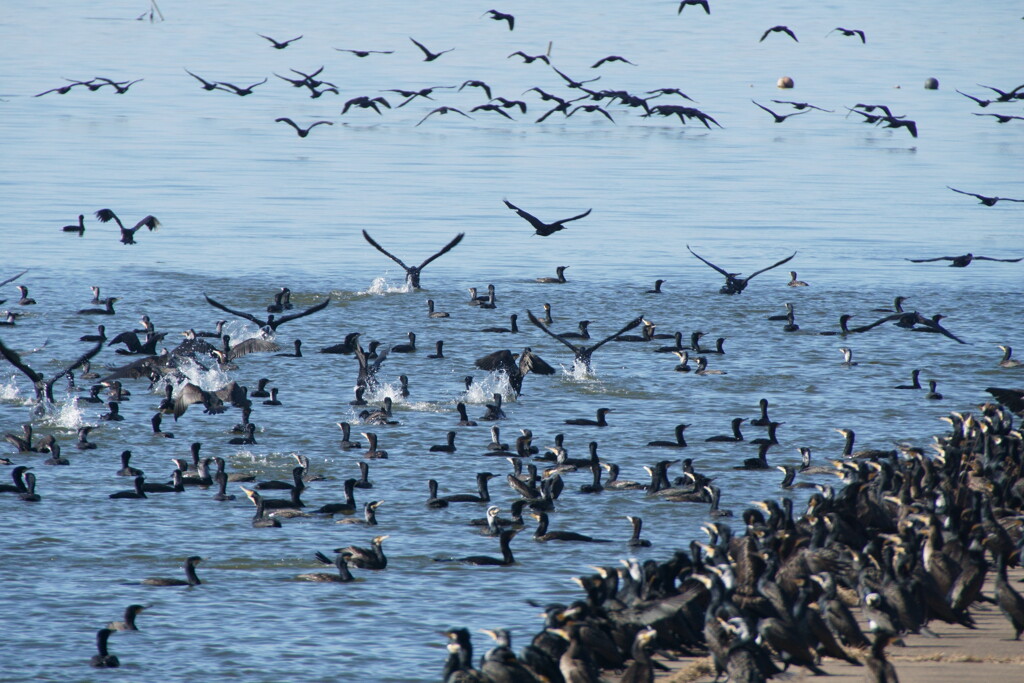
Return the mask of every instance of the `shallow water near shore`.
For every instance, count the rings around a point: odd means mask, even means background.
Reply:
[[[968,253],[1004,258],[1024,256],[1024,204],[982,205],[945,187],[1024,199],[1023,122],[995,123],[985,111],[1022,115],[1020,102],[979,109],[954,89],[981,96],[1018,85],[1023,54],[1019,8],[1001,1],[971,12],[940,3],[827,5],[724,3],[677,13],[674,3],[523,3],[503,8],[518,16],[515,32],[480,16],[485,6],[376,3],[161,6],[166,22],[135,21],[144,2],[25,4],[1,18],[0,150],[0,280],[30,269],[0,294],[22,317],[0,337],[20,352],[31,366],[49,376],[89,347],[75,339],[104,323],[111,337],[148,315],[173,346],[181,329],[211,329],[221,316],[201,295],[259,315],[283,285],[299,310],[332,296],[328,310],[281,326],[276,339],[287,350],[301,338],[303,358],[249,355],[224,377],[251,386],[271,377],[283,406],[254,406],[257,445],[228,445],[238,411],[204,416],[199,405],[162,425],[175,439],[154,438],[148,424],[161,396],[131,379],[122,423],[101,422],[105,407],[70,399],[64,380],[56,384],[59,412],[33,420],[29,382],[11,365],[0,366],[0,432],[18,432],[25,421],[62,442],[70,467],[44,467],[44,455],[9,455],[38,475],[39,504],[2,494],[5,612],[11,616],[0,649],[7,680],[91,681],[94,632],[133,603],[148,604],[136,633],[114,635],[110,645],[130,680],[429,681],[441,676],[445,627],[510,628],[517,648],[541,627],[536,604],[571,601],[581,594],[569,578],[626,557],[663,558],[702,534],[708,506],[647,500],[637,490],[580,495],[589,473],[571,473],[550,525],[615,540],[604,545],[534,543],[531,523],[512,543],[517,566],[473,568],[435,559],[500,552],[465,523],[485,513],[483,503],[426,510],[427,478],[440,481],[442,495],[473,491],[475,472],[492,471],[491,494],[506,515],[513,499],[504,458],[483,457],[490,424],[456,428],[458,400],[478,419],[494,391],[505,391],[503,442],[529,428],[542,451],[561,431],[574,458],[596,439],[601,458],[620,465],[623,479],[647,480],[643,465],[688,456],[722,488],[722,506],[739,515],[751,501],[784,495],[781,472],[738,472],[732,468],[757,452],[751,444],[705,443],[737,417],[755,418],[762,396],[781,425],[771,464],[798,464],[797,447],[811,446],[817,465],[839,456],[844,442],[835,428],[853,428],[861,446],[927,445],[949,411],[968,411],[987,397],[985,386],[1024,386],[1024,369],[998,368],[999,343],[1024,350],[1024,263],[977,262],[964,269],[903,260]],[[316,518],[285,520],[283,529],[251,529],[252,506],[233,483],[234,502],[214,502],[206,489],[115,502],[106,496],[131,485],[114,474],[124,448],[151,481],[164,481],[191,441],[259,479],[286,479],[300,452],[323,477],[302,496],[311,507],[342,500],[342,481],[356,475],[360,451],[339,451],[337,421],[355,422],[353,358],[316,353],[354,331],[393,346],[415,331],[420,351],[388,357],[375,400],[393,395],[398,426],[373,427],[390,458],[370,462],[372,490],[356,490],[357,501],[384,500],[373,530]],[[724,126],[708,130],[609,106],[616,123],[585,113],[533,123],[546,109],[529,87],[567,94],[556,73],[505,56],[545,53],[551,40],[552,61],[568,75],[632,93],[677,86]],[[525,320],[550,302],[559,333],[587,318],[600,339],[642,313],[662,333],[704,331],[704,346],[724,336],[726,354],[707,356],[721,377],[674,372],[675,355],[652,353],[651,344],[607,343],[594,356],[593,375],[573,373],[571,352]],[[442,90],[399,109],[339,113],[346,99],[384,90],[456,85],[482,79],[504,96],[528,101],[528,115],[423,116],[440,104],[468,110],[486,99],[476,88]],[[385,535],[386,571],[356,571],[356,584],[309,584],[293,578],[317,568],[312,555]],[[851,337],[820,336],[848,312],[857,326],[877,319],[898,294],[968,343],[887,326]],[[472,364],[485,353],[529,346],[560,371],[554,377],[527,376],[518,400]],[[418,264],[462,231],[466,239],[423,271],[422,292],[408,291],[401,269],[362,240],[362,229],[406,263]],[[917,121],[921,136],[862,124],[845,110],[856,103],[885,104]],[[127,247],[91,214],[108,206],[130,225],[150,213],[164,224]],[[686,246],[731,272],[752,273],[796,252],[790,263],[757,276],[740,296],[719,295],[723,277],[688,254]],[[310,99],[272,75],[321,67],[342,94]],[[107,89],[31,97],[70,78],[145,79],[120,96]],[[544,239],[501,203],[504,198],[548,221],[593,209],[593,214]],[[775,124],[749,100],[802,100],[828,109]],[[199,554],[202,585],[191,589],[140,587],[146,576],[182,576],[181,563]],[[183,70],[242,85],[271,78],[248,97],[205,91]],[[120,299],[113,317],[84,316],[91,284]],[[915,367],[937,382],[942,401],[899,389]],[[653,548],[631,551],[626,516],[640,514]],[[646,448],[651,439],[670,439],[677,423],[690,423],[685,451]],[[467,288],[496,285],[497,309],[467,307]],[[332,120],[302,140],[278,118]],[[613,408],[606,429],[566,426],[604,406]],[[793,302],[800,331],[788,334],[765,317],[782,313]],[[74,429],[92,424],[96,451],[76,451]],[[449,55],[424,64],[409,35]],[[759,44],[763,29],[782,22],[794,28],[799,44],[775,33]],[[232,318],[226,329],[236,341],[257,332],[253,324]],[[105,349],[93,364],[101,370],[133,360]],[[483,327],[507,324],[518,313],[519,335],[482,334]],[[303,39],[278,52],[255,33]],[[840,25],[866,30],[867,44],[827,31]],[[39,304],[19,308],[14,284],[25,284]],[[87,217],[84,237],[59,231],[81,213]],[[333,47],[396,51],[360,60]],[[428,453],[457,429],[456,454]],[[566,284],[536,284],[566,264]],[[588,67],[610,53],[637,63]],[[451,318],[427,319],[427,297]],[[787,288],[789,268],[811,286]],[[794,91],[774,88],[783,74],[796,79]],[[396,394],[401,374],[409,376],[410,397]],[[666,280],[662,295],[644,294],[658,277]],[[445,360],[425,357],[444,338]],[[844,345],[859,365],[841,368]],[[942,83],[936,92],[921,88],[929,75]],[[466,374],[486,388],[465,392]],[[747,441],[764,430],[743,426]]]

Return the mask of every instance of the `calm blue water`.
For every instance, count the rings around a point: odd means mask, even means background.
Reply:
[[[123,423],[100,423],[96,406],[72,400],[58,382],[59,413],[32,421],[37,432],[57,435],[72,466],[45,468],[42,456],[10,456],[35,467],[42,503],[2,496],[6,630],[0,648],[6,680],[91,681],[94,631],[133,603],[153,604],[138,620],[143,631],[110,640],[130,680],[435,680],[444,662],[443,627],[510,628],[519,646],[540,627],[532,601],[569,601],[579,596],[569,578],[628,556],[626,514],[641,514],[654,547],[637,556],[661,558],[700,534],[706,506],[647,501],[636,492],[575,493],[590,475],[572,474],[551,525],[617,540],[595,547],[536,545],[526,529],[512,544],[519,566],[498,569],[436,563],[433,558],[498,553],[497,544],[464,525],[484,504],[425,510],[426,479],[437,478],[444,494],[472,491],[475,471],[493,471],[492,495],[505,514],[512,499],[505,460],[482,458],[489,425],[459,429],[456,455],[426,455],[455,423],[454,402],[466,399],[475,418],[498,385],[473,367],[473,359],[495,350],[530,346],[554,365],[572,369],[568,350],[527,324],[516,339],[478,332],[550,302],[560,332],[586,317],[601,337],[642,312],[664,332],[726,337],[726,355],[709,358],[726,376],[696,377],[671,371],[675,360],[639,344],[608,344],[595,355],[594,376],[527,377],[522,397],[506,404],[503,441],[529,427],[542,448],[564,431],[571,456],[584,456],[589,440],[630,479],[645,479],[643,466],[676,455],[643,447],[686,421],[690,457],[723,488],[723,505],[739,514],[751,500],[782,495],[779,473],[735,472],[732,466],[756,453],[750,444],[706,444],[737,416],[754,418],[762,396],[782,426],[770,462],[797,463],[797,446],[811,446],[819,463],[840,454],[838,427],[852,427],[865,447],[904,441],[926,446],[949,410],[971,411],[989,386],[1022,386],[1022,371],[998,368],[998,343],[1024,348],[1021,264],[978,262],[963,270],[902,259],[972,253],[998,257],[1024,256],[1021,204],[982,205],[945,187],[1022,199],[1024,126],[972,113],[1023,114],[1020,102],[979,109],[954,89],[985,97],[981,83],[1007,90],[1020,84],[1024,24],[1014,3],[996,1],[970,11],[945,3],[721,3],[676,14],[675,3],[522,2],[498,7],[517,16],[515,32],[480,15],[490,6],[468,3],[163,3],[164,22],[135,21],[146,3],[24,3],[0,16],[0,200],[1,280],[20,271],[38,305],[19,308],[13,283],[0,293],[23,317],[0,337],[19,351],[50,344],[25,360],[49,374],[84,350],[76,339],[102,321],[112,333],[134,328],[144,313],[171,339],[188,327],[211,329],[221,314],[203,301],[203,292],[241,311],[261,312],[282,285],[300,308],[333,296],[327,311],[280,327],[278,342],[304,341],[303,359],[249,355],[229,377],[252,387],[264,375],[280,388],[281,407],[255,406],[258,445],[243,449],[226,443],[238,411],[212,417],[193,407],[177,424],[163,423],[175,440],[155,439],[147,427],[160,397],[133,380]],[[384,500],[372,532],[315,518],[288,520],[280,530],[252,530],[248,500],[214,503],[208,490],[113,502],[106,495],[130,485],[114,475],[121,450],[159,482],[192,442],[261,478],[285,478],[300,452],[326,477],[303,496],[311,506],[341,500],[341,481],[357,473],[358,452],[340,452],[335,421],[353,419],[354,359],[315,353],[352,331],[395,345],[415,331],[423,351],[389,358],[380,372],[388,393],[408,374],[412,395],[395,406],[400,425],[375,429],[392,458],[370,463],[375,489],[357,492],[357,501]],[[602,77],[592,86],[641,92],[678,86],[725,127],[711,130],[609,106],[616,123],[585,113],[533,123],[547,109],[530,87],[571,96],[553,70],[505,58],[511,52],[545,53],[550,42],[553,63],[574,78]],[[360,108],[338,116],[346,99],[390,90],[456,85],[482,79],[499,95],[528,102],[528,115],[423,116],[441,104],[467,111],[486,100],[478,89],[444,90],[378,116]],[[369,540],[386,533],[387,571],[358,571],[355,585],[313,585],[292,580],[315,567],[312,553]],[[845,311],[866,325],[898,294],[969,342],[884,328],[845,339],[821,336]],[[16,433],[31,417],[31,387],[13,367],[0,368],[0,431]],[[362,241],[363,228],[407,263],[418,263],[461,231],[463,243],[423,271],[423,292],[404,291],[402,270]],[[737,298],[717,294],[723,278],[687,253],[686,245],[729,270],[750,273],[797,251],[789,265],[761,275]],[[921,136],[864,125],[844,109],[856,103],[885,104],[917,121]],[[127,247],[91,214],[107,206],[130,224],[151,213],[164,224]],[[542,239],[502,204],[503,197],[548,220],[594,210],[561,233]],[[320,68],[342,93],[311,99],[273,75]],[[64,81],[96,77],[143,80],[122,96],[107,89],[31,97]],[[178,576],[185,556],[200,554],[202,586],[188,590],[139,587],[145,576]],[[827,109],[776,124],[749,100],[803,100]],[[943,401],[891,389],[916,368],[938,381]],[[80,317],[93,285],[121,299],[111,320]],[[205,91],[183,70],[244,86],[269,77],[250,97]],[[564,418],[591,416],[601,405],[615,409],[605,430],[566,426]],[[468,308],[467,289],[497,286],[497,310]],[[789,334],[765,318],[793,302],[801,332]],[[273,119],[332,120],[303,139]],[[93,452],[74,450],[74,427],[95,424]],[[434,62],[423,62],[409,35],[436,50],[457,48]],[[535,284],[559,265],[570,265],[565,285]],[[82,212],[88,219],[84,238],[59,231]],[[866,30],[867,44],[829,32],[835,25]],[[255,34],[304,39],[279,52]],[[758,43],[762,31],[789,24],[801,42],[775,34]],[[129,360],[106,348],[95,364],[106,368]],[[396,51],[359,59],[334,47]],[[445,361],[425,358],[436,339],[445,339]],[[636,63],[588,68],[611,53]],[[465,396],[461,379],[469,373],[485,387]],[[252,335],[255,326],[233,319],[232,337]],[[427,320],[427,297],[452,318]],[[657,277],[668,280],[661,297],[643,295]],[[789,267],[812,286],[788,288]],[[860,365],[840,368],[844,344]],[[797,82],[794,91],[774,87],[784,74]],[[939,78],[939,91],[923,90],[926,77]]]

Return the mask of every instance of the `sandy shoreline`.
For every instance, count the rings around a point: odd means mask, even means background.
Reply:
[[[995,605],[975,603],[970,610],[978,628],[973,630],[933,620],[928,626],[939,638],[916,635],[905,636],[906,647],[889,647],[885,652],[895,667],[900,683],[963,683],[972,679],[980,683],[1010,683],[1024,680],[1024,640],[1014,642],[1011,624]],[[681,658],[677,661],[660,660],[672,670],[655,676],[658,683],[711,683],[715,675],[703,675],[699,672],[710,665],[709,658]],[[865,681],[866,669],[825,657],[820,665],[834,681]],[[822,680],[801,667],[793,667],[783,676],[788,681]],[[1008,572],[1011,583],[1018,591],[1024,588],[1018,581],[1024,578],[1024,569],[1019,567]],[[990,569],[983,592],[989,597],[993,591],[994,569]],[[855,610],[863,628],[867,631],[866,625]]]

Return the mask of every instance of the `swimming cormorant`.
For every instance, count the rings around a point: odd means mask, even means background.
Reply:
[[[201,562],[202,558],[198,556],[190,556],[185,561],[183,566],[186,576],[186,580],[173,578],[161,577],[147,578],[142,581],[142,585],[157,586],[196,586],[202,583],[196,573],[195,566]]]
[[[378,441],[377,434],[370,432],[366,433],[361,433],[367,441],[367,450],[363,453],[363,457],[371,459],[388,459],[388,452],[385,450],[377,448]]]
[[[614,410],[610,408],[599,408],[596,413],[596,419],[578,418],[564,420],[564,423],[568,425],[591,426],[603,427],[608,426],[606,419],[606,414]]]
[[[740,431],[740,426],[746,418],[734,418],[732,421],[732,435],[718,435],[706,438],[705,441],[710,442],[738,442],[744,440],[742,433]]]
[[[447,434],[447,440],[446,444],[437,444],[430,446],[429,451],[432,452],[437,452],[452,453],[456,452],[455,440],[457,433],[453,431],[449,431]]]
[[[911,377],[912,383],[909,385],[898,385],[894,387],[895,389],[910,390],[918,390],[922,388],[919,379],[920,369],[913,369],[911,373]]]
[[[109,623],[106,628],[115,631],[138,631],[135,621],[136,617],[146,609],[146,605],[136,604],[127,606],[124,612],[124,617],[123,621],[114,621]]]
[[[310,512],[322,514],[343,514],[347,515],[354,514],[357,509],[354,497],[354,490],[356,482],[355,478],[349,478],[344,481],[344,488],[345,502],[328,504]]]
[[[350,567],[372,570],[384,570],[387,566],[387,560],[382,548],[383,541],[387,539],[390,535],[383,535],[373,538],[369,549],[356,546],[347,546],[333,551],[344,556]]]
[[[647,443],[647,447],[685,448],[687,445],[684,435],[685,430],[691,425],[683,424],[678,424],[675,428],[675,441],[655,440]]]
[[[316,582],[333,582],[344,583],[351,582],[355,580],[348,568],[348,562],[343,554],[337,553],[334,560],[330,560],[324,553],[317,552],[315,556],[320,563],[330,565],[334,565],[337,569],[337,573],[316,572],[312,573],[305,573],[295,576],[297,580]]]
[[[114,631],[108,628],[104,628],[97,631],[96,642],[98,653],[91,658],[90,665],[95,668],[115,668],[119,667],[120,663],[117,657],[109,653],[108,648],[108,640],[110,636]]]
[[[567,282],[564,272],[569,266],[558,266],[556,269],[556,277],[544,277],[536,278],[534,282],[543,283],[563,283]]]
[[[140,474],[134,478],[134,489],[121,491],[109,495],[109,498],[114,499],[142,499],[147,497],[145,492],[143,489],[145,481],[144,477]]]

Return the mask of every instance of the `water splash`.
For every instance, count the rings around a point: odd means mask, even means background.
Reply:
[[[24,402],[21,396],[19,387],[16,382],[15,376],[12,375],[9,379],[7,383],[0,384],[0,400],[16,402]]]
[[[44,424],[65,429],[76,430],[87,424],[84,411],[79,406],[77,396],[71,396],[70,399],[60,404],[51,405],[47,411],[42,423]]]
[[[389,285],[385,277],[377,277],[372,282],[368,289],[359,293],[369,295],[382,295],[396,293],[407,293],[413,291],[407,279],[399,286]]]
[[[494,393],[501,393],[503,400],[512,401],[516,400],[516,394],[509,381],[507,374],[503,372],[492,372],[479,381],[474,381],[467,390],[461,400],[467,404],[486,404],[492,402]]]
[[[590,382],[598,379],[597,375],[593,372],[593,369],[577,359],[575,360],[571,369],[562,365],[563,376],[571,381],[580,382]]]

